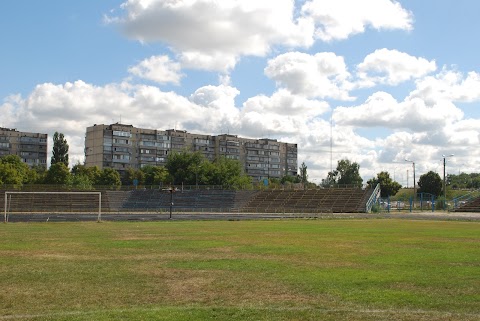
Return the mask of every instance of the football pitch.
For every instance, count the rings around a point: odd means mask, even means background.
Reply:
[[[392,219],[331,220],[204,221],[33,223],[9,223],[0,225],[0,320],[480,320],[480,223],[456,221],[416,221]]]

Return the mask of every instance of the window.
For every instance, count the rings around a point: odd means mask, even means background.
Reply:
[[[170,143],[161,143],[157,142],[156,144],[155,142],[155,146],[161,148],[170,148]]]
[[[158,137],[157,135],[157,140],[160,141],[169,141],[170,139],[170,137],[169,136],[159,135]]]
[[[123,139],[115,139],[117,138],[113,139],[113,143],[116,144],[121,144],[130,145],[129,140]]]
[[[30,142],[34,143],[39,141],[38,140],[37,138],[27,137],[21,137],[20,140],[22,142]]]
[[[132,134],[130,132],[120,131],[113,131],[113,135],[115,136],[128,137],[132,137]]]
[[[200,144],[209,144],[210,142],[209,140],[205,139],[196,138],[195,141],[195,143]]]
[[[129,155],[125,155],[115,154],[113,155],[113,159],[120,160],[130,160],[130,156]]]

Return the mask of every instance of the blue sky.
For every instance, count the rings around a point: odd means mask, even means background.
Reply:
[[[120,121],[140,127],[162,129],[173,128],[211,134],[229,133],[249,137],[269,137],[299,144],[299,161],[307,164],[311,180],[319,182],[339,159],[347,158],[360,164],[360,173],[365,180],[386,169],[404,186],[407,181],[407,172],[411,167],[404,158],[416,160],[418,176],[430,170],[442,171],[442,154],[456,154],[448,160],[447,172],[480,172],[478,145],[480,141],[480,52],[476,34],[480,27],[480,2],[468,0],[449,1],[337,0],[272,1],[268,0],[213,0],[45,1],[8,0],[0,2],[0,126],[47,133],[64,132],[70,144],[70,158],[82,162],[85,128],[94,124]],[[334,146],[330,150],[331,134]]]

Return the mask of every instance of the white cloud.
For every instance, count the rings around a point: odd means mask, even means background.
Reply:
[[[324,41],[339,40],[345,39],[352,35],[364,32],[367,27],[371,27],[377,29],[390,29],[411,30],[413,21],[412,14],[403,8],[399,2],[390,0],[365,0],[361,1],[355,0],[310,0],[305,3],[302,9],[304,14],[313,18],[318,27],[316,31],[316,36]]]
[[[409,99],[399,103],[395,98],[388,93],[384,92],[377,92],[370,96],[363,105],[351,107],[339,107],[335,110],[334,119],[337,123],[348,126],[369,127],[384,127],[392,129],[409,129],[416,132],[425,132],[463,119],[463,112],[451,102],[445,101],[441,101],[432,106],[427,105],[423,100],[417,98]]]
[[[451,160],[451,165],[465,163],[470,159],[480,156],[476,148],[480,142],[479,120],[464,119],[461,111],[452,104],[444,101],[430,108],[419,98],[397,101],[389,94],[380,92],[373,95],[363,104],[355,107],[337,107],[334,112],[334,125],[332,129],[328,119],[330,108],[329,103],[294,94],[282,88],[270,96],[260,95],[250,98],[240,107],[235,106],[235,99],[239,93],[238,89],[227,85],[200,87],[187,98],[172,92],[163,92],[158,87],[125,83],[96,86],[80,81],[58,85],[48,83],[39,85],[25,98],[18,95],[9,97],[0,107],[5,126],[31,131],[48,133],[51,138],[55,130],[64,133],[70,145],[70,157],[73,163],[83,160],[84,137],[86,127],[101,123],[108,124],[119,121],[139,127],[160,129],[177,128],[199,133],[214,134],[229,132],[245,137],[268,137],[299,144],[299,163],[306,161],[311,177],[324,178],[330,169],[330,155],[335,169],[338,160],[345,158],[360,163],[362,176],[367,179],[384,169],[392,170],[392,161],[403,162],[406,157],[418,161],[418,175],[435,167],[442,153],[453,153],[458,156]],[[370,139],[358,133],[357,128],[364,127],[384,126],[394,130],[389,136]],[[467,168],[474,168],[476,162],[469,162]],[[334,143],[330,154],[330,138]],[[406,127],[410,132],[398,130]]]
[[[208,53],[208,54],[196,51],[189,51],[187,52],[183,52],[179,55],[179,59],[181,62],[183,68],[206,70],[211,71],[228,72],[234,68],[238,61],[238,57],[234,53],[212,52]]]
[[[234,108],[235,106],[234,99],[239,93],[238,89],[226,85],[214,86],[209,85],[209,86],[202,87],[196,90],[194,94],[191,95],[191,100],[198,105],[207,107],[210,106],[214,106],[214,108]]]
[[[440,73],[434,76],[430,76],[417,81],[416,86],[417,88],[410,94],[410,98],[418,97],[424,100],[430,104],[434,104],[439,101],[446,100],[461,102],[471,102],[480,101],[480,74],[476,72],[469,72],[466,77],[460,72],[444,69]]]
[[[239,92],[234,88],[222,86],[217,89],[218,93],[224,91],[224,95],[218,94],[204,100],[204,104],[197,104],[184,97],[172,92],[163,92],[157,87],[141,85],[133,86],[127,83],[117,84],[110,84],[103,87],[91,85],[82,81],[60,85],[48,83],[38,85],[24,100],[19,96],[13,96],[0,106],[0,113],[11,116],[4,119],[6,127],[18,128],[19,130],[46,133],[51,137],[55,131],[63,132],[70,142],[70,154],[72,159],[83,160],[84,139],[86,127],[96,124],[108,124],[120,121],[124,123],[146,128],[165,129],[171,128],[184,129],[200,132],[210,133],[222,124],[234,119],[236,110],[233,106],[233,97]],[[224,106],[230,102],[231,106]]]
[[[270,97],[262,96],[252,97],[240,108],[235,107],[235,98],[239,93],[238,89],[225,85],[200,87],[188,99],[173,92],[163,92],[158,87],[142,85],[132,85],[127,83],[96,86],[80,81],[58,85],[47,83],[39,85],[24,99],[18,95],[10,97],[0,107],[1,115],[11,115],[5,119],[5,126],[36,132],[48,133],[50,137],[57,131],[64,133],[70,145],[70,157],[74,162],[83,160],[84,138],[86,128],[95,124],[107,124],[119,122],[144,128],[165,129],[171,128],[184,129],[195,133],[216,134],[229,131],[244,137],[281,136],[286,138],[300,131],[307,133],[309,122],[330,109],[327,103],[292,95],[287,91],[279,91]]]
[[[128,69],[129,73],[130,73],[138,77],[154,81],[161,84],[172,83],[178,85],[183,75],[180,73],[181,67],[179,63],[171,61],[168,56],[163,55],[161,56],[153,56]]]
[[[181,55],[184,61],[197,62],[203,62],[198,67],[219,70],[223,64],[225,70],[231,69],[233,64],[243,55],[265,56],[274,45],[299,46],[310,46],[313,42],[313,25],[310,19],[294,18],[295,0],[240,0],[186,0],[182,1],[142,0],[129,0],[122,5],[125,12],[124,17],[107,17],[107,22],[119,24],[127,36],[142,42],[161,42],[171,47],[173,51]],[[220,62],[214,62],[218,58],[222,58]]]
[[[263,137],[271,135],[285,137],[295,135],[300,132],[301,133],[308,134],[310,124],[317,117],[321,115],[330,109],[327,103],[315,100],[310,100],[300,96],[296,96],[285,90],[280,90],[269,97],[262,95],[250,98],[242,105],[240,123],[237,128],[240,134],[250,137]]]
[[[392,85],[398,85],[399,83],[413,79],[422,77],[436,70],[436,66],[435,61],[429,61],[423,58],[418,58],[396,50],[391,50],[384,48],[378,50],[366,56],[364,60],[357,68],[358,72],[357,75],[364,84],[368,86],[372,86],[377,83]]]
[[[349,100],[353,99],[349,96],[348,89],[351,85],[348,80],[350,76],[343,58],[327,51],[313,55],[297,52],[290,52],[278,56],[270,60],[265,70],[265,74],[270,78],[276,81],[278,86],[286,88],[295,94],[304,95],[308,97],[331,98],[343,100]]]

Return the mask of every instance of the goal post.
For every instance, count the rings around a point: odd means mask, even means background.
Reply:
[[[97,220],[101,222],[102,204],[102,192],[31,192],[9,191],[5,191],[4,200],[4,223],[8,222],[8,214],[18,213],[31,214],[43,213],[60,214],[91,213],[97,214]]]

